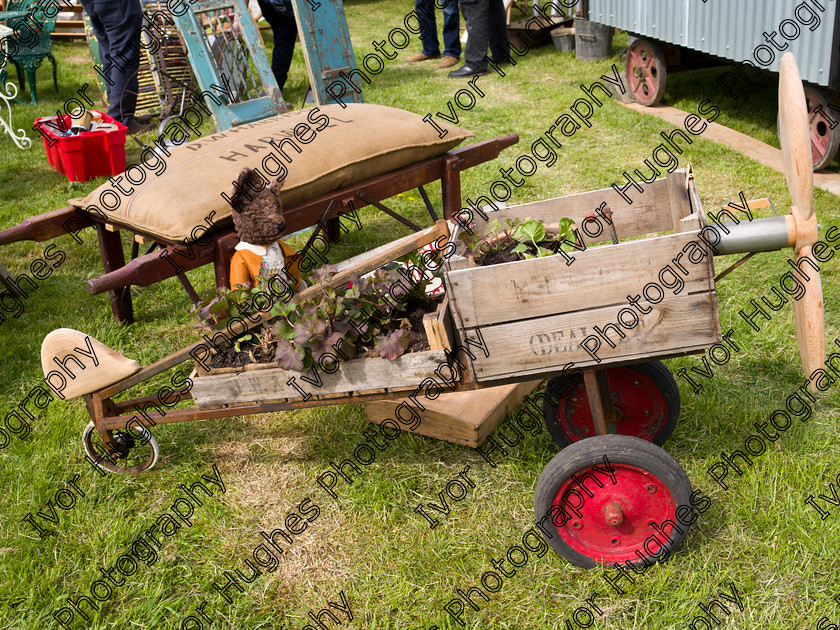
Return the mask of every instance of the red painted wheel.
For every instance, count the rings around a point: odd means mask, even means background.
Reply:
[[[835,105],[835,100],[831,94],[821,87],[805,84],[804,89],[806,99],[810,129],[813,169],[817,170],[825,167],[833,160],[840,146],[840,125],[834,120],[837,115],[828,108],[829,104]]]
[[[679,390],[676,382],[668,369],[659,361],[609,368],[607,372],[613,401],[620,417],[615,427],[609,427],[611,433],[636,437],[661,445],[668,439],[676,427],[680,408]],[[576,381],[568,377],[557,377],[550,380],[546,388],[543,409],[546,426],[555,443],[561,448],[596,435],[584,382],[579,376]]]
[[[658,45],[648,39],[636,39],[628,48],[625,62],[627,78],[630,90],[637,102],[645,106],[652,106],[660,101],[665,91],[667,68],[664,57]]]
[[[690,500],[692,489],[689,479],[674,458],[661,448],[643,440],[627,436],[607,435],[584,440],[563,450],[552,459],[542,472],[535,491],[535,517],[548,543],[558,554],[577,566],[591,569],[594,565],[629,562],[634,565],[647,565],[664,560],[683,540],[693,519],[693,511]]]

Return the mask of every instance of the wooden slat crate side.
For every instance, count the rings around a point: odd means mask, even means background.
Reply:
[[[629,330],[617,324],[618,313],[623,309],[635,310],[627,304],[484,327],[479,329],[490,356],[477,353],[472,363],[478,381],[485,382],[503,378],[544,375],[561,369],[571,362],[577,368],[640,360],[649,360],[657,357],[687,353],[703,349],[721,341],[717,304],[715,293],[704,292],[695,295],[673,296],[657,304],[639,302],[641,310],[652,309],[645,316],[637,312],[639,323]],[[601,361],[597,362],[580,344],[592,334],[601,342],[596,354]],[[624,339],[610,327],[606,333],[615,345],[614,349],[596,332],[595,326],[603,330],[607,324],[616,324],[624,334]],[[475,329],[467,329],[466,334],[469,339],[477,339]],[[625,321],[632,322],[631,318],[625,314]],[[594,341],[587,344],[594,349]]]
[[[667,175],[666,179],[669,193],[670,207],[673,224],[673,231],[676,233],[680,231],[681,220],[692,214],[692,210],[688,187],[689,182],[693,184],[693,179],[688,179],[686,171],[676,171]]]
[[[706,225],[705,215],[694,178],[690,177],[688,183],[688,194],[693,212],[700,215],[703,225]]]
[[[694,177],[688,178],[687,192],[692,210],[693,214],[681,221],[680,231],[688,232],[697,232],[708,225]],[[709,291],[714,293],[716,275],[714,261],[714,257],[709,257],[708,261],[709,271]]]
[[[699,213],[694,213],[680,220],[678,232],[681,233],[685,233],[690,232],[695,234],[699,232],[705,225]]]
[[[321,380],[321,387],[302,380],[302,376],[316,382],[311,370],[305,374],[276,368],[227,374],[212,375],[196,378],[193,382],[191,393],[199,408],[218,407],[232,404],[261,402],[286,398],[299,399],[302,395],[289,381],[294,378],[294,383],[313,396],[325,396],[353,392],[362,393],[372,390],[386,388],[390,390],[413,390],[427,377],[434,378],[434,371],[446,360],[443,350],[428,351],[405,354],[392,361],[379,357],[356,359],[340,363],[337,371],[330,375],[320,370],[317,375]]]
[[[689,179],[688,192],[691,205],[694,211],[694,216],[698,217],[697,220],[701,227],[698,230],[707,225],[705,214],[694,179]],[[709,291],[715,291],[715,279],[716,275],[714,265],[714,257],[709,259],[710,276],[709,283]],[[687,223],[682,226],[687,231],[693,230],[693,224]]]
[[[452,270],[467,269],[471,267],[468,259],[463,256],[457,254],[453,254],[446,262],[445,265],[445,270]]]
[[[489,220],[514,217],[519,219],[532,218],[548,223],[557,223],[562,217],[573,219],[579,227],[588,213],[592,212],[605,201],[611,209],[618,238],[622,239],[634,236],[642,236],[659,232],[672,232],[674,228],[667,179],[659,179],[650,184],[644,184],[644,194],[632,189],[628,193],[635,202],[631,205],[626,204],[612,188],[582,193],[509,207],[488,214]],[[594,237],[589,236],[581,230],[580,234],[586,244],[608,241],[610,237],[605,223],[602,218],[603,233]],[[473,214],[480,228],[485,224],[483,220],[473,209]]]
[[[447,295],[446,302],[446,310],[439,314],[438,323],[443,329],[441,334],[448,342],[448,349],[453,349],[457,347],[459,339],[451,304],[449,297]]]
[[[449,350],[453,347],[453,340],[451,336],[452,327],[447,325],[446,318],[452,319],[449,310],[449,299],[447,295],[439,306],[435,312],[427,313],[423,318],[423,323],[429,345],[431,350],[440,350],[444,349]]]
[[[447,333],[449,337],[453,342],[453,348],[458,355],[458,349],[465,347],[466,343],[463,333],[465,329],[456,308],[455,304],[451,299],[451,295],[448,284],[448,276],[444,276],[447,283],[447,292],[450,296],[449,303],[449,318],[446,320],[447,324]],[[462,376],[462,382],[476,382],[476,377],[472,363],[469,359],[466,359],[466,371]]]
[[[619,304],[627,306],[627,295],[639,294],[649,282],[657,284],[666,295],[673,295],[680,284],[673,279],[679,277],[684,283],[681,293],[708,291],[711,268],[708,262],[709,252],[697,238],[696,233],[681,233],[618,244],[601,246],[573,253],[574,261],[570,266],[562,255],[465,269],[449,272],[449,296],[466,328],[523,320]],[[704,258],[697,263],[691,263],[682,248],[689,248],[693,259]],[[684,276],[675,264],[675,258],[688,273]],[[665,288],[664,283],[674,285],[674,289]],[[670,266],[671,272],[662,272]]]

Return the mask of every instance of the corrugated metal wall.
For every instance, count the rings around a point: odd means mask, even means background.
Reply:
[[[794,52],[803,79],[826,86],[831,82],[831,65],[836,46],[833,46],[837,9],[835,0],[709,0],[705,3],[701,0],[590,0],[590,20],[617,27],[633,33],[678,45],[735,61],[750,60],[758,66],[773,71],[778,71],[781,57],[788,50]],[[788,43],[788,49],[781,52],[764,39],[763,33],[778,32],[783,20],[791,20],[801,32],[795,40],[788,40],[780,34],[774,39],[781,47]],[[803,4],[821,19],[819,26],[813,31],[802,24],[813,19],[807,9],[798,9],[799,20],[794,11]],[[784,24],[784,32],[792,37],[796,31],[792,24]]]

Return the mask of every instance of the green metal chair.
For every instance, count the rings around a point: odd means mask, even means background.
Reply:
[[[41,5],[49,3],[40,3],[36,0],[11,0],[5,11],[9,13],[27,11],[27,16],[7,19],[7,26],[15,30],[15,34],[10,37],[9,48],[11,53],[9,58],[16,67],[21,92],[25,91],[24,72],[27,77],[31,94],[32,103],[37,105],[36,81],[36,72],[44,58],[48,58],[52,65],[54,88],[58,94],[57,75],[57,62],[51,51],[51,34],[55,27],[57,13],[50,17]],[[4,16],[0,11],[0,20]]]

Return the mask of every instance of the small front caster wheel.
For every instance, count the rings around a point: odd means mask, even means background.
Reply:
[[[111,438],[117,452],[111,457],[101,440],[94,423],[90,422],[83,431],[82,439],[86,454],[96,465],[105,470],[116,473],[140,473],[153,467],[159,458],[160,451],[158,443],[147,427],[142,428],[133,426],[133,432],[117,430],[111,432]]]
[[[583,440],[564,449],[550,461],[541,474],[535,492],[535,515],[544,535],[549,531],[548,544],[561,556],[577,566],[591,568],[596,565],[629,562],[633,565],[648,565],[665,559],[683,540],[693,519],[693,509],[690,502],[692,488],[688,477],[674,458],[660,447],[638,438],[618,435],[603,435]]]

